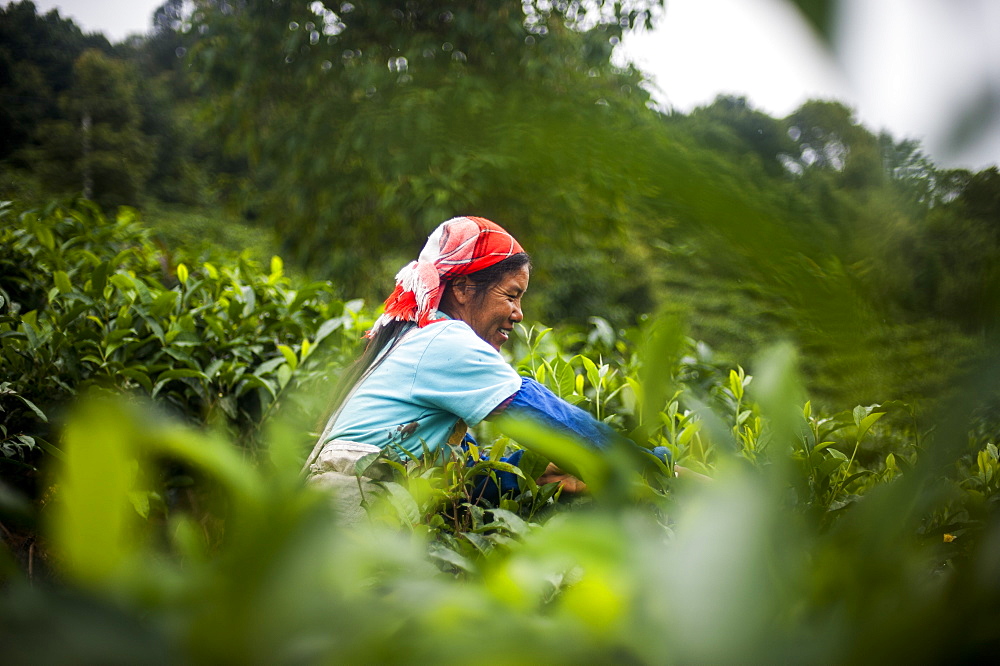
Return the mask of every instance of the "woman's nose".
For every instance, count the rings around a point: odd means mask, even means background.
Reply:
[[[520,302],[519,301],[514,304],[514,308],[511,315],[511,321],[517,323],[523,320],[523,315]]]

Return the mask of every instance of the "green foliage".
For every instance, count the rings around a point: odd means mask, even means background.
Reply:
[[[3,102],[0,106],[0,159],[7,159],[29,143],[40,122],[60,119],[59,97],[71,87],[73,80],[73,64],[86,49],[99,49],[108,54],[110,45],[105,37],[98,34],[84,35],[78,26],[54,9],[40,16],[34,3],[26,1],[6,3],[0,10],[0,98]]]
[[[142,220],[150,230],[155,243],[166,252],[171,248],[182,248],[188,263],[199,264],[204,262],[229,263],[242,256],[259,264],[266,264],[273,255],[274,240],[272,230],[249,222],[219,207],[193,209],[186,206],[174,204],[150,204],[142,210]]]
[[[77,190],[81,111],[91,113],[94,168],[129,158],[126,200],[133,201],[153,167],[153,196],[199,205],[219,197],[254,225],[229,225],[227,217],[152,208],[157,241],[124,209],[112,220],[86,202],[0,212],[0,519],[7,548],[0,553],[0,640],[10,661],[468,662],[474,659],[626,662],[977,661],[996,653],[998,469],[994,360],[987,354],[996,323],[997,172],[941,171],[910,142],[872,134],[841,103],[809,102],[786,119],[773,119],[730,97],[687,115],[648,110],[639,73],[612,67],[608,55],[625,27],[645,23],[664,3],[358,3],[332,7],[310,2],[199,3],[192,31],[180,3],[172,0],[158,10],[156,34],[114,49],[52,13],[40,18],[30,2],[0,9],[0,94],[30,102],[0,105],[0,155],[18,170],[46,150],[32,175],[4,168],[4,191],[39,197],[65,175]],[[516,367],[646,447],[665,446],[680,466],[715,478],[702,486],[624,453],[602,456],[557,434],[494,422],[479,427],[480,450],[422,462],[369,458],[390,472],[367,501],[374,528],[351,532],[338,525],[324,498],[297,478],[310,427],[337,371],[352,358],[372,313],[342,295],[383,297],[394,272],[439,221],[469,211],[507,224],[535,257],[533,317],[558,327],[526,326],[509,350]],[[334,285],[289,278],[280,259],[223,256],[202,240],[257,247],[256,224],[282,230],[288,257],[350,279]],[[549,459],[569,464],[591,492],[575,502],[537,480]],[[514,474],[519,487],[493,504],[477,496],[482,475]],[[825,36],[836,2],[795,2]],[[499,458],[524,446],[528,450],[514,467]],[[77,398],[118,393],[125,403]]]
[[[657,413],[664,427],[653,436],[670,442],[685,460],[701,459],[716,478],[706,485],[670,478],[665,488],[652,491],[623,459],[591,456],[580,466],[596,491],[585,506],[553,502],[553,487],[537,488],[531,480],[543,460],[522,461],[519,492],[499,506],[478,505],[468,493],[474,474],[488,469],[510,471],[497,458],[512,443],[499,439],[477,466],[466,465],[461,456],[433,464],[375,460],[393,473],[369,499],[372,527],[340,527],[325,496],[299,479],[301,443],[285,429],[272,430],[268,464],[256,464],[223,438],[184,428],[141,405],[94,399],[76,406],[61,441],[67,456],[55,466],[47,532],[59,586],[10,578],[0,599],[0,632],[12,658],[106,661],[136,654],[166,663],[223,660],[320,663],[356,661],[462,663],[485,652],[518,662],[551,653],[566,661],[811,661],[839,663],[901,656],[908,659],[981,658],[995,650],[997,635],[990,611],[1000,596],[991,549],[998,535],[990,506],[999,496],[997,450],[992,442],[943,477],[921,468],[917,443],[869,468],[850,452],[889,434],[884,425],[908,410],[902,405],[863,406],[826,418],[800,407],[794,353],[776,348],[750,375],[738,368],[680,388]],[[201,510],[217,519],[177,510],[154,519],[148,503],[162,493],[154,469],[165,460],[180,461],[213,489]],[[540,331],[522,339],[529,366],[557,368],[564,354]],[[541,450],[583,452],[577,444],[527,430],[516,435]],[[576,367],[595,400],[601,365]],[[672,349],[674,337],[660,332],[657,343]],[[636,362],[655,359],[656,342]],[[599,481],[632,479],[623,486]],[[700,376],[678,369],[677,378]]]
[[[947,351],[968,344],[961,336],[992,329],[991,259],[997,251],[980,207],[956,204],[956,198],[981,200],[995,184],[984,174],[938,170],[913,142],[875,134],[859,124],[852,110],[837,102],[810,101],[784,119],[770,118],[739,97],[724,97],[688,115],[647,109],[640,73],[611,65],[609,53],[626,28],[659,19],[662,3],[506,3],[455,8],[451,3],[366,3],[333,7],[307,2],[200,3],[192,16],[173,0],[157,10],[153,34],[112,48],[79,36],[77,27],[53,14],[39,17],[30,3],[12,4],[3,15],[17,91],[34,88],[47,109],[12,108],[36,136],[44,124],[38,147],[19,141],[15,167],[33,154],[37,187],[21,187],[5,170],[3,184],[13,198],[42,195],[60,184],[83,189],[80,128],[82,101],[99,89],[103,108],[130,121],[91,133],[107,150],[92,145],[92,168],[107,166],[107,204],[125,200],[156,210],[135,193],[190,206],[228,206],[228,212],[203,223],[217,227],[251,225],[278,231],[285,259],[343,287],[341,294],[377,300],[432,227],[453,214],[477,212],[507,224],[535,257],[535,314],[547,322],[582,324],[596,313],[620,328],[665,305],[688,315],[694,335],[737,363],[776,337],[790,337],[816,361],[807,368],[809,386],[834,400],[873,402],[879,397],[845,389],[845,372],[829,366],[832,327],[847,337],[868,336],[862,348],[935,346],[884,364],[900,368],[940,357],[944,368],[962,358]],[[894,396],[908,385],[880,366],[879,358],[859,358]],[[821,29],[837,2],[798,3]],[[89,46],[105,55],[88,54],[91,76],[73,76],[72,65]],[[947,382],[940,369],[918,367],[906,374]],[[55,54],[32,45],[45,43],[61,45]],[[114,86],[97,86],[96,69]],[[227,231],[214,228],[208,236],[227,238]],[[122,157],[132,166],[119,174]],[[970,253],[968,265],[952,265]]]
[[[274,220],[286,241],[285,253],[346,284],[350,293],[366,293],[373,265],[389,279],[410,247],[418,246],[434,226],[458,213],[474,211],[505,222],[526,245],[536,236],[556,232],[569,241],[582,229],[612,231],[636,182],[616,167],[628,158],[618,146],[648,96],[640,90],[638,73],[612,67],[608,56],[626,26],[644,23],[659,2],[602,3],[590,13],[583,5],[509,2],[464,7],[449,3],[362,3],[331,9],[306,2],[252,3],[231,12],[205,5],[195,17],[206,36],[195,45],[193,63],[205,90],[213,90],[204,113],[214,121],[231,155],[248,158],[253,188],[246,206]],[[580,246],[581,253],[591,250],[589,241]],[[614,247],[613,235],[601,247]]]
[[[40,123],[36,130],[39,145],[36,170],[51,189],[67,193],[83,192],[85,197],[94,199],[108,211],[120,205],[137,204],[153,164],[153,147],[149,139],[141,133],[135,74],[129,63],[111,58],[94,49],[82,53],[73,66],[73,83],[60,100],[66,118]]]
[[[794,351],[784,345],[744,366],[728,366],[690,338],[676,316],[651,317],[639,328],[623,331],[595,316],[587,329],[559,332],[538,325],[521,327],[509,351],[517,367],[647,447],[666,446],[679,466],[715,477],[705,485],[646,466],[623,451],[600,456],[565,436],[501,423],[480,428],[478,450],[420,462],[374,456],[360,465],[383,465],[390,473],[366,499],[373,526],[355,531],[339,526],[326,497],[298,478],[309,423],[321,409],[313,396],[329,392],[328,376],[351,359],[372,314],[333,298],[330,285],[292,281],[277,258],[265,271],[245,259],[193,262],[157,251],[128,208],[109,221],[91,204],[77,203],[32,212],[3,208],[0,349],[11,378],[0,385],[5,481],[17,484],[19,465],[45,464],[40,521],[52,581],[27,581],[11,561],[35,562],[8,537],[0,631],[13,659],[40,659],[204,661],[464,661],[486,649],[522,662],[544,652],[572,660],[697,661],[848,661],[902,654],[917,657],[989,654],[996,642],[989,612],[1000,594],[991,567],[999,491],[995,431],[981,418],[971,443],[950,442],[969,422],[934,429],[929,408],[886,400],[837,412],[805,401]],[[555,485],[535,481],[549,460],[567,461],[591,491],[585,500],[568,501]],[[518,488],[491,503],[478,495],[482,475],[514,474]],[[4,526],[35,520],[5,483],[0,513]],[[993,384],[984,378],[978,393],[960,387],[953,405],[982,402]],[[499,459],[520,447],[528,448],[516,466]],[[108,390],[129,398],[108,402]]]
[[[91,204],[81,203],[16,214],[5,208],[0,260],[4,268],[0,282],[3,318],[0,322],[0,353],[8,382],[4,382],[3,460],[34,461],[30,452],[36,445],[52,449],[49,421],[70,397],[96,387],[154,397],[191,422],[225,428],[253,453],[261,426],[280,408],[315,410],[315,404],[287,404],[291,387],[326,381],[326,363],[351,357],[368,319],[359,312],[359,302],[345,303],[333,297],[329,283],[294,281],[284,275],[282,262],[275,256],[268,271],[245,259],[220,266],[206,261],[191,267],[156,249],[130,209],[124,209],[111,221]]]

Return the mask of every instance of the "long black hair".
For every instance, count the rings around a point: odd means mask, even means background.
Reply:
[[[346,399],[350,393],[365,374],[374,364],[384,358],[383,351],[400,339],[410,329],[416,326],[415,322],[394,320],[382,326],[379,330],[369,341],[359,358],[344,371],[336,385],[323,421],[317,425],[321,431],[329,419]],[[491,288],[499,284],[509,275],[531,266],[530,256],[525,251],[513,255],[497,263],[466,276],[475,288],[474,302],[479,303],[484,299]],[[450,281],[445,283],[445,292],[452,287]]]

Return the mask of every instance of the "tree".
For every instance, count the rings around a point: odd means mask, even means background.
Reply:
[[[288,252],[344,281],[348,290],[370,288],[372,267],[382,258],[382,277],[414,250],[433,227],[453,214],[475,211],[508,223],[521,238],[557,232],[571,239],[584,225],[612,226],[617,194],[599,204],[605,194],[628,188],[614,171],[578,177],[586,168],[597,168],[612,145],[606,134],[620,132],[647,100],[636,71],[613,68],[608,55],[626,27],[648,21],[661,2],[594,3],[393,1],[347,3],[335,11],[315,2],[273,2],[267,0],[234,5],[202,2],[194,19],[202,36],[194,48],[196,67],[204,85],[216,92],[210,112],[231,153],[249,158],[256,195],[245,204],[277,220]]]
[[[936,279],[936,305],[939,312],[957,322],[969,331],[979,333],[996,331],[1000,314],[1000,263],[996,260],[1000,253],[1000,171],[994,166],[972,176],[963,190],[954,200],[935,209],[930,219],[929,234]]]
[[[57,100],[72,84],[74,62],[86,48],[95,48],[108,53],[112,47],[102,35],[84,35],[76,24],[68,19],[63,19],[55,9],[42,16],[38,15],[34,4],[28,0],[0,7],[0,159],[11,156],[30,142],[35,126],[40,122],[63,117]]]
[[[786,119],[789,133],[797,145],[797,154],[790,155],[790,163],[796,171],[816,170],[841,174],[836,180],[838,186],[856,189],[870,187],[885,177],[877,138],[865,128],[856,122],[853,110],[839,102],[813,100],[805,103]]]
[[[37,157],[37,169],[49,186],[71,192],[80,192],[108,208],[124,204],[137,205],[153,160],[153,144],[140,130],[141,118],[136,98],[136,85],[131,67],[127,63],[110,58],[96,50],[87,50],[75,62],[73,84],[60,100],[66,119],[41,123],[38,128],[40,148]]]
[[[745,97],[719,95],[711,105],[696,109],[682,122],[703,145],[738,158],[752,157],[767,176],[774,177],[784,175],[786,171],[778,156],[795,151],[795,146],[784,123],[752,108]]]

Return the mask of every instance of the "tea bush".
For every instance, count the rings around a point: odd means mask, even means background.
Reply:
[[[341,528],[324,494],[301,483],[301,442],[292,428],[270,429],[267,465],[245,458],[226,438],[186,428],[141,405],[104,401],[80,403],[68,420],[45,521],[57,579],[29,582],[8,563],[8,582],[0,598],[0,635],[14,661],[190,662],[325,663],[466,663],[471,659],[657,663],[684,662],[790,661],[818,663],[879,662],[893,656],[917,662],[982,658],[996,651],[999,636],[993,621],[1000,585],[994,554],[1000,529],[988,507],[997,498],[995,448],[989,445],[964,476],[941,477],[920,461],[865,470],[837,447],[856,448],[891,417],[891,408],[873,406],[822,419],[794,404],[796,374],[788,353],[778,351],[751,377],[737,370],[715,388],[731,401],[699,401],[684,385],[672,394],[652,437],[675,445],[679,458],[712,469],[714,482],[694,485],[668,477],[660,488],[647,485],[624,458],[590,456],[583,467],[587,482],[595,481],[587,504],[567,505],[533,484],[531,464],[523,464],[520,490],[498,507],[470,502],[471,471],[460,457],[443,464],[397,466],[395,480],[383,483],[385,502],[371,498],[371,527]],[[141,518],[142,499],[155,485],[157,460],[181,460],[215,490],[209,510],[216,522],[186,511],[171,512],[163,522]],[[528,429],[511,433],[537,450],[586,455],[581,445]],[[518,445],[500,439],[492,448]]]
[[[154,398],[190,423],[224,428],[248,453],[256,450],[261,426],[277,409],[301,407],[301,395],[289,389],[327,380],[327,363],[352,358],[367,322],[359,301],[345,302],[334,297],[329,283],[293,280],[284,275],[281,259],[274,257],[268,271],[245,258],[225,264],[186,265],[182,251],[172,254],[159,249],[130,209],[122,209],[115,220],[107,219],[94,205],[82,201],[50,205],[46,210],[17,212],[9,204],[0,209],[0,314],[0,358],[6,378],[0,391],[3,421],[0,425],[0,464],[35,466],[40,450],[60,456],[50,422],[72,397],[96,388]]]

